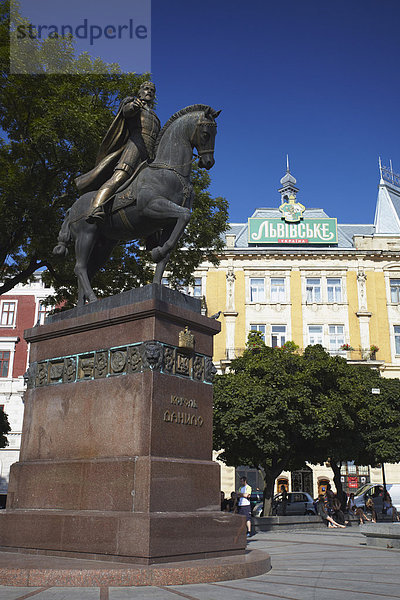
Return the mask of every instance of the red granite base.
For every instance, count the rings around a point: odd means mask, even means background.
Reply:
[[[222,557],[182,562],[173,562],[148,566],[73,559],[0,551],[0,585],[32,587],[50,586],[55,587],[105,587],[179,585],[223,581],[246,578],[263,574],[271,570],[271,559],[267,553],[257,550],[253,550],[239,556]]]

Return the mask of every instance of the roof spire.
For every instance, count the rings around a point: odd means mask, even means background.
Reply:
[[[379,155],[378,160],[380,176],[380,183],[382,184],[384,183],[383,179],[383,175],[382,166],[381,158]]]
[[[287,202],[289,198],[292,194],[295,198],[298,191],[299,191],[295,184],[297,183],[295,177],[290,173],[289,158],[288,153],[286,156],[286,173],[280,181],[282,187],[278,190],[281,195],[282,202]]]

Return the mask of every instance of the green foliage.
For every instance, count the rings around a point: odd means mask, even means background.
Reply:
[[[261,344],[254,348],[250,342],[258,337],[251,335],[243,356],[231,362],[231,372],[216,378],[214,393],[214,449],[224,449],[219,458],[231,466],[246,465],[258,468],[264,473],[268,489],[266,496],[271,496],[273,481],[284,468],[296,469],[307,461],[322,462],[330,458],[333,466],[342,461],[354,460],[358,464],[371,464],[400,461],[400,380],[382,378],[379,372],[368,367],[349,365],[343,357],[329,355],[320,345],[306,347],[304,354],[298,354],[296,345],[286,345],[282,348],[271,348]],[[378,387],[382,393],[375,395],[370,391]]]
[[[11,431],[11,427],[10,427],[6,413],[2,411],[0,411],[0,448],[4,448],[4,447],[8,446],[8,441],[5,435],[6,434]]]
[[[265,347],[265,344],[263,336],[261,332],[257,331],[250,331],[248,335],[246,346],[247,349],[252,349],[252,350]]]
[[[74,255],[73,249],[65,262],[55,258],[52,253],[66,211],[79,196],[74,183],[76,176],[89,170],[94,166],[97,151],[121,100],[128,95],[134,95],[149,75],[122,74],[118,65],[106,64],[99,59],[92,59],[86,54],[75,57],[70,40],[30,40],[31,47],[20,58],[22,67],[30,54],[36,70],[43,71],[37,75],[11,74],[8,67],[9,37],[9,1],[0,6],[0,60],[1,64],[0,93],[0,279],[0,294],[10,290],[18,283],[29,281],[37,269],[47,266],[46,283],[55,286],[56,294],[49,302],[59,302],[66,298],[67,305],[75,303],[77,284],[73,273]],[[227,227],[227,203],[223,198],[212,199],[207,190],[210,181],[207,174],[198,169],[194,174],[196,197],[192,221],[182,241],[188,248],[184,251],[176,250],[171,262],[172,277],[186,282],[191,278],[193,271],[205,256],[215,263],[216,253],[222,246],[221,234]],[[110,295],[151,281],[153,269],[150,258],[138,241],[115,249],[111,260],[95,279],[93,287],[98,296]],[[54,61],[62,62],[63,74],[46,74],[57,70]]]
[[[279,464],[297,458],[300,465],[305,458],[305,440],[311,439],[313,432],[310,428],[312,409],[310,395],[302,382],[302,357],[294,352],[279,348],[272,348],[264,345],[258,347],[256,353],[251,346],[245,350],[243,356],[232,361],[230,373],[217,377],[214,390],[214,448],[224,450],[220,458],[232,466],[242,464],[254,467],[261,465],[264,470],[269,470]]]

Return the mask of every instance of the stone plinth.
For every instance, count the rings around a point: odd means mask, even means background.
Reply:
[[[392,523],[366,523],[361,526],[360,531],[367,538],[366,542],[368,546],[372,546],[384,548],[391,548],[400,549],[400,522],[394,522]]]
[[[200,301],[157,285],[151,285],[51,317],[45,325],[27,331],[24,336],[31,345],[31,361],[25,407],[20,461],[12,467],[6,511],[0,512],[0,546],[4,549],[17,549],[53,555],[147,564],[242,554],[246,544],[244,518],[220,512],[219,466],[211,460],[212,444],[212,338],[220,329],[219,323],[200,315]],[[195,336],[194,350],[179,347],[179,333],[187,326]]]

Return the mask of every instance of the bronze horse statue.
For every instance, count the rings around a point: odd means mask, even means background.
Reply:
[[[86,222],[96,191],[87,192],[79,198],[67,212],[58,237],[58,243],[52,253],[66,257],[68,244],[72,239],[75,243],[75,271],[78,281],[78,305],[97,300],[90,283],[96,272],[105,264],[117,243],[122,240],[144,239],[156,266],[153,282],[160,283],[171,252],[177,243],[190,219],[193,199],[193,192],[190,179],[194,147],[199,154],[199,166],[209,169],[214,165],[214,146],[216,131],[216,118],[219,113],[207,105],[195,104],[178,111],[167,121],[158,136],[154,161],[146,166],[131,183],[126,191],[133,200],[129,205],[119,209],[114,200],[110,200],[105,221],[101,225]],[[116,198],[122,194],[117,191]]]

